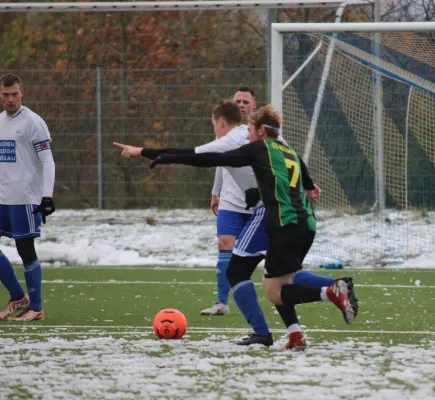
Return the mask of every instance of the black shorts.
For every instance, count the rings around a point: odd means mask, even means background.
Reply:
[[[306,243],[307,227],[306,225],[298,225],[290,223],[279,229],[269,232],[268,250],[265,262],[265,277],[268,278],[279,277],[288,274],[296,272],[302,269],[301,251]]]
[[[316,233],[316,231],[311,230],[307,230],[304,241],[304,244],[302,248],[301,249],[300,255],[301,259],[301,264],[309,251],[313,243]]]

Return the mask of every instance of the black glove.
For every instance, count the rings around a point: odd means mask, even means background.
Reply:
[[[54,211],[55,213],[55,206],[52,198],[50,197],[43,197],[41,203],[32,213],[34,214],[41,213],[42,219],[42,221],[45,225],[46,221],[46,216],[51,215]]]
[[[159,153],[158,149],[147,148],[143,148],[141,152],[141,155],[146,158],[153,160],[157,157],[158,157]]]
[[[152,162],[149,167],[151,169],[152,169],[158,164],[160,164],[164,163],[162,157],[163,156],[157,156]]]
[[[260,200],[261,199],[259,189],[257,188],[252,188],[245,191],[245,199],[246,205],[245,210],[247,210],[250,208],[255,206]]]

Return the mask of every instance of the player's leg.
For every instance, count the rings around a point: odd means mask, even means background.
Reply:
[[[314,287],[312,286],[284,283],[288,279],[297,271],[301,269],[301,264],[299,254],[300,249],[303,244],[306,228],[293,224],[288,224],[280,230],[269,233],[269,242],[268,253],[266,258],[265,275],[263,278],[263,284],[270,301],[276,305],[283,305],[288,306],[319,301],[331,301],[342,311],[344,319],[348,324],[352,323],[355,314],[349,301],[348,296],[348,286],[344,280],[335,280],[333,284],[328,287]],[[284,277],[288,274],[288,278]]]
[[[336,280],[335,278],[324,276],[302,269],[294,274],[292,283],[317,287],[330,287]],[[304,242],[300,252],[301,264],[311,247],[315,237],[315,223],[310,225],[312,228],[308,230],[305,236]],[[356,316],[359,308],[359,304],[355,294],[353,280],[350,276],[341,278],[347,283],[349,291],[348,294],[349,300],[354,310]],[[278,310],[280,314],[282,313]]]
[[[288,334],[288,340],[284,347],[286,349],[298,351],[302,351],[306,349],[307,345],[305,337],[303,333],[299,324],[299,321],[294,304],[282,304],[278,305],[274,305],[284,323],[286,327]],[[291,282],[293,277],[293,274],[287,275],[277,278],[281,285],[287,284]]]
[[[267,234],[265,230],[265,211],[263,207],[256,210],[247,223],[236,243],[227,273],[228,281],[229,281],[235,302],[247,321],[253,328],[254,334],[237,343],[238,345],[262,344],[268,346],[273,345],[273,339],[269,329],[262,310],[259,304],[255,288],[251,278],[252,274],[260,261],[263,259],[267,248]]]
[[[253,283],[251,279],[252,274],[258,264],[263,258],[263,256],[245,257],[241,257],[233,254],[227,271],[227,275],[231,288],[235,302],[248,323],[252,326],[254,333],[236,344],[240,345],[261,344],[268,346],[273,345],[273,340],[271,335],[263,312],[259,304],[257,294]]]
[[[219,252],[218,259],[216,266],[217,298],[216,302],[210,307],[201,311],[201,315],[224,315],[229,314],[228,297],[229,297],[230,287],[226,275],[227,270],[235,243],[237,238],[243,229],[247,220],[251,216],[248,214],[241,213],[225,210],[219,210],[217,217],[217,225],[218,247]]]
[[[5,286],[9,293],[10,300],[6,308],[2,311],[0,311],[0,320],[3,320],[10,316],[20,315],[27,308],[28,302],[28,298],[17,279],[15,272],[8,258],[0,251],[0,281]],[[12,230],[9,217],[9,205],[0,205],[0,236],[6,236],[12,239]]]
[[[34,205],[20,205],[18,206],[12,206],[11,218],[12,232],[16,245],[18,253],[22,260],[24,267],[24,272],[29,298],[28,310],[21,316],[15,317],[9,317],[8,320],[21,321],[42,320],[45,316],[42,306],[42,271],[41,266],[36,254],[34,243],[34,238],[40,236],[41,217],[40,213],[34,215],[32,211],[38,206]]]

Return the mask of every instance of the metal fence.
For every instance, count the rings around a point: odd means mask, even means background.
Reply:
[[[52,147],[56,164],[56,180],[55,195],[57,203],[62,207],[82,208],[102,206],[106,208],[183,207],[208,207],[214,174],[214,169],[205,170],[179,166],[149,170],[145,159],[124,160],[120,155],[120,151],[112,145],[113,140],[139,146],[162,147],[191,147],[203,144],[214,139],[211,121],[211,110],[219,99],[231,97],[240,85],[248,86],[255,90],[260,104],[265,101],[266,69],[227,69],[218,71],[214,69],[169,70],[109,70],[99,67],[94,69],[62,72],[47,70],[24,70],[19,72],[26,91],[24,104],[42,116],[47,123],[52,135]]]

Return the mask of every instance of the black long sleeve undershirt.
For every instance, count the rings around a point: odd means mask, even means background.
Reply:
[[[162,154],[194,154],[196,149],[192,148],[181,148],[183,149],[175,148],[143,148],[141,152],[141,155],[146,158],[153,160]]]
[[[304,189],[307,190],[313,190],[315,189],[313,181],[309,174],[308,169],[308,168],[300,156],[299,159],[301,167],[302,184]]]
[[[241,153],[236,150],[223,153],[205,153],[195,154],[194,150],[191,152],[185,151],[189,149],[177,149],[180,150],[185,150],[177,153],[169,151],[164,153],[160,153],[161,157],[161,164],[182,164],[199,167],[211,167],[220,166],[241,167],[249,165],[252,165],[252,157]],[[299,158],[301,167],[302,184],[305,190],[314,190],[314,183],[310,176],[306,165],[301,158]]]
[[[199,167],[213,167],[220,166],[241,167],[251,165],[252,159],[250,156],[244,154],[238,150],[235,150],[223,153],[210,153],[188,154],[161,154],[160,157],[159,164],[181,164]]]

